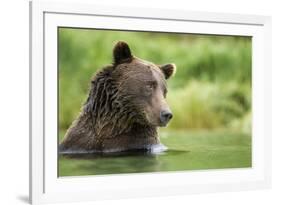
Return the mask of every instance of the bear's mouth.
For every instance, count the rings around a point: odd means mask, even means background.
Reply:
[[[154,121],[150,122],[148,120],[148,122],[151,126],[162,127],[166,127],[167,126],[169,122],[161,122],[161,121],[159,118],[156,122],[152,122]]]
[[[156,126],[163,127],[168,127],[166,126],[170,123],[168,122],[159,122],[159,125]]]

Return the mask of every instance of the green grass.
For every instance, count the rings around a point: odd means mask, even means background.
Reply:
[[[76,176],[87,175],[110,174],[132,173],[149,172],[176,171],[193,170],[215,169],[232,168],[240,168],[251,167],[251,138],[248,134],[234,133],[228,133],[223,131],[217,132],[209,132],[205,131],[197,132],[175,131],[169,131],[167,132],[161,131],[161,140],[169,149],[167,152],[156,155],[149,155],[140,153],[136,154],[129,154],[118,156],[90,156],[80,158],[60,157],[59,164],[59,176]]]
[[[242,132],[251,133],[251,90],[249,86],[243,86],[233,82],[223,83],[200,82],[196,81],[190,81],[186,86],[180,89],[176,89],[169,92],[167,100],[173,112],[174,117],[167,129],[217,129],[226,128]]]

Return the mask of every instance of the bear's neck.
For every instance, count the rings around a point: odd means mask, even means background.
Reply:
[[[95,136],[97,149],[104,150],[109,150],[120,151],[124,150],[145,149],[151,149],[152,146],[160,143],[160,141],[157,132],[157,127],[153,126],[144,125],[136,123],[134,123],[129,126],[127,126],[125,130],[124,127],[110,127],[104,130],[104,132],[100,132],[99,135]]]
[[[128,133],[133,136],[144,137],[144,138],[147,137],[158,137],[157,132],[157,127],[155,126],[144,125],[136,123],[134,123],[130,128]]]
[[[141,138],[158,138],[157,129],[157,128],[158,127],[149,125],[141,124],[136,122],[132,122],[129,120],[125,118],[124,119],[115,117],[116,116],[109,116],[108,118],[98,119],[92,120],[95,136],[97,138],[116,138],[120,137],[129,136]]]
[[[88,131],[85,132],[90,134],[90,149],[99,150],[111,150],[118,151],[136,149],[150,149],[152,145],[156,145],[160,143],[160,139],[159,139],[156,126],[152,126],[136,123],[128,124],[130,125],[119,123],[113,123],[116,121],[108,118],[108,122],[111,122],[103,125],[100,122],[99,126],[101,126],[97,130],[97,124],[92,124],[92,126],[88,126]],[[83,129],[85,129],[85,125],[93,123],[89,116],[84,116],[80,118],[80,125],[83,125]]]

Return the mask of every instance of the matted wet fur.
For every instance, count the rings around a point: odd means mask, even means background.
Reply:
[[[112,152],[139,149],[145,149],[150,150],[156,148],[162,149],[165,146],[161,146],[157,131],[157,126],[165,126],[173,116],[165,99],[167,91],[166,85],[166,81],[175,71],[175,64],[166,64],[162,66],[158,66],[150,62],[145,61],[133,56],[127,43],[119,41],[115,46],[113,51],[114,63],[104,68],[92,78],[91,85],[88,98],[83,107],[80,114],[67,131],[62,141],[59,146],[60,153],[108,152]]]

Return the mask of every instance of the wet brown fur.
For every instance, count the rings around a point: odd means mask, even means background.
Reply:
[[[132,56],[129,48],[127,44],[123,42],[118,42],[114,50],[114,63],[104,68],[93,77],[91,84],[89,95],[77,119],[72,123],[59,147],[61,152],[67,151],[78,152],[107,151],[121,151],[135,149],[148,149],[153,145],[161,143],[157,134],[157,125],[156,120],[150,120],[154,110],[148,105],[152,103],[151,98],[141,94],[144,82],[149,82],[155,80],[155,75],[161,85],[160,93],[166,89],[165,79],[167,79],[165,72],[161,72],[161,69],[153,64],[142,60]],[[171,76],[171,67],[167,66],[167,71]],[[153,102],[157,104],[161,102]],[[167,105],[162,103],[164,107]]]

